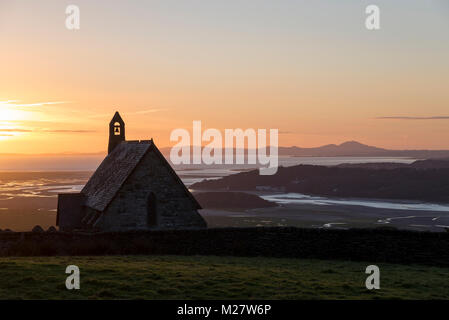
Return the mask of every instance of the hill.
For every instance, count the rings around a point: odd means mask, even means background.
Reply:
[[[266,176],[260,175],[257,170],[235,174],[216,180],[207,180],[193,184],[191,188],[195,190],[255,191],[261,188],[321,196],[390,199],[400,199],[445,202],[449,202],[449,174],[448,161],[433,161],[417,162],[410,165],[389,166],[377,164],[329,167],[310,165],[301,165],[289,167],[280,167],[275,175]]]
[[[260,197],[256,195],[247,193],[239,192],[201,192],[199,193],[194,193],[194,196],[203,208],[228,209],[244,209],[261,208],[274,207],[278,206],[275,203],[265,200]]]

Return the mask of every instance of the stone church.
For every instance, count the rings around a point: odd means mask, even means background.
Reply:
[[[120,231],[137,230],[206,228],[206,223],[197,210],[202,208],[186,187],[161,153],[152,140],[130,141],[125,141],[125,124],[117,111],[109,124],[109,139],[108,154],[89,180],[80,193],[58,194],[57,223],[61,231],[87,230],[98,231]]]

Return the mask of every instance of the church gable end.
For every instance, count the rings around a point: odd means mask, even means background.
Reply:
[[[206,223],[197,211],[200,207],[193,197],[183,184],[154,144],[153,144],[123,184],[96,224],[99,229],[141,229],[152,228],[163,229],[186,228],[206,228]]]

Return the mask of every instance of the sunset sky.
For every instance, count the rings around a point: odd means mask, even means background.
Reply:
[[[100,152],[107,149],[107,124],[117,109],[126,121],[128,139],[154,139],[159,147],[170,146],[169,133],[178,127],[192,131],[192,120],[201,120],[205,128],[278,128],[280,133],[279,144],[285,146],[294,145],[308,147],[354,140],[381,147],[403,149],[449,149],[449,5],[447,0],[304,1],[226,0],[91,1],[75,0],[0,0],[0,153],[25,153]],[[381,9],[381,31],[368,31],[365,27],[365,6],[376,3]],[[81,14],[81,29],[74,31],[67,30],[65,9],[68,4],[78,4]]]

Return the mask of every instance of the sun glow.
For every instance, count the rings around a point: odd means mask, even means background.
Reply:
[[[13,109],[16,107],[9,106],[8,103],[4,103],[0,102],[0,121],[25,120],[29,117],[28,116],[27,113],[21,110]]]
[[[10,103],[14,101],[0,101],[0,141],[7,140],[16,136],[23,134],[22,128],[18,127],[11,122],[16,121],[20,121],[25,120],[29,117],[26,112],[21,110],[17,110],[15,106],[11,106]]]

